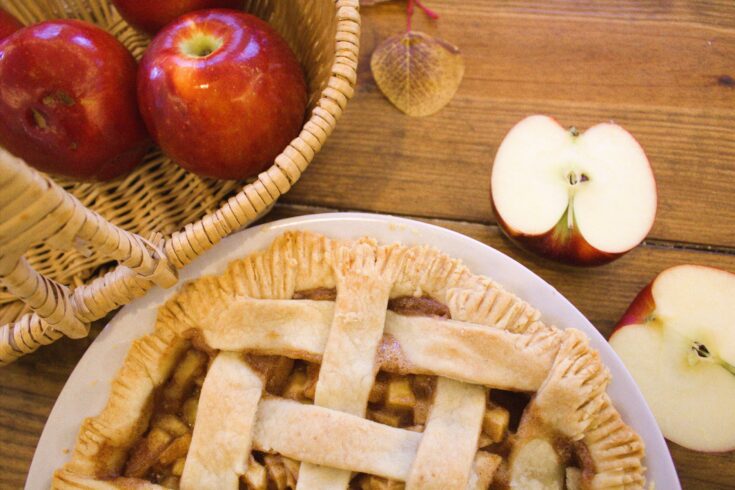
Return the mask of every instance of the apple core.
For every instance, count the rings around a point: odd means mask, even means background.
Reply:
[[[566,217],[566,220],[562,219],[560,223],[566,221],[567,230],[571,231],[575,227],[574,212],[574,197],[576,193],[580,188],[581,185],[589,180],[586,174],[575,170],[572,170],[568,172],[566,177],[569,183],[568,194],[569,196],[567,208],[565,213]],[[569,131],[574,135],[575,128]]]

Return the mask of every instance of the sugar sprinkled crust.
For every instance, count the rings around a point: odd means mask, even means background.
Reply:
[[[119,477],[130,448],[146,429],[153,409],[153,393],[170,375],[176,363],[194,340],[221,351],[280,355],[325,363],[317,385],[312,417],[304,419],[304,431],[320,432],[322,420],[331,420],[344,430],[330,434],[334,447],[348,448],[358,429],[366,448],[380,447],[381,440],[394,441],[398,467],[391,469],[381,462],[384,454],[343,455],[307,445],[299,434],[285,434],[279,418],[257,415],[265,404],[284,417],[298,416],[302,408],[267,397],[253,404],[246,443],[256,447],[277,440],[281,452],[303,457],[298,488],[345,486],[351,470],[374,469],[408,481],[410,487],[428,488],[433,480],[445,488],[463,488],[489,481],[500,463],[497,456],[465,449],[476,443],[488,387],[537,392],[522,419],[509,462],[511,477],[535,478],[517,469],[525,448],[543,448],[561,436],[586,446],[581,482],[591,488],[643,488],[643,444],[639,436],[624,423],[605,392],[609,377],[596,352],[589,347],[586,337],[576,330],[561,330],[541,323],[539,312],[486,277],[474,275],[461,262],[427,246],[380,245],[373,240],[337,241],[309,232],[289,232],[277,238],[268,249],[231,263],[224,274],[190,281],[159,310],[154,333],[135,341],[112,386],[108,404],[98,416],[83,421],[71,461],[55,474],[54,488],[161,488],[147,481]],[[423,434],[397,429],[387,430],[362,421],[373,378],[378,369],[404,374],[417,372],[441,377],[430,419]],[[428,296],[447,306],[452,319],[404,316],[385,311],[389,297]],[[337,287],[336,301],[291,300],[298,291]],[[455,453],[442,454],[441,444],[450,444],[453,424],[465,434]],[[434,477],[437,463],[443,460],[448,465],[447,482]],[[194,488],[193,477],[182,479],[182,488]]]

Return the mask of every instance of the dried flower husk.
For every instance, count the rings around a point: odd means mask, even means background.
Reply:
[[[389,37],[376,48],[371,59],[371,69],[378,86],[385,96],[400,110],[411,116],[426,116],[437,112],[453,98],[460,85],[464,72],[464,61],[459,49],[450,43],[417,31],[410,31],[403,34]]]

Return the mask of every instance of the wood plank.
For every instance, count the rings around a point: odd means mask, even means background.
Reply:
[[[463,3],[463,8],[468,14],[519,15],[535,15],[547,17],[562,16],[566,18],[604,19],[609,22],[666,23],[703,25],[713,29],[720,27],[731,28],[735,25],[735,13],[729,0],[656,0],[643,2],[639,0],[508,0],[501,2],[486,2],[482,0],[468,0]],[[429,0],[426,4],[430,5],[434,10],[441,9],[442,2]],[[392,9],[403,10],[402,2],[392,2]],[[363,14],[370,13],[365,8]]]
[[[489,197],[490,168],[499,143],[514,123],[530,113],[545,113],[555,116],[562,124],[584,128],[601,121],[614,120],[633,132],[649,155],[657,178],[659,193],[659,212],[651,237],[668,240],[735,247],[735,114],[735,64],[735,6],[731,1],[685,2],[623,2],[621,9],[613,0],[597,3],[556,0],[546,7],[546,2],[495,2],[450,0],[432,3],[442,18],[431,26],[421,13],[416,14],[416,28],[438,34],[461,47],[466,60],[466,76],[455,99],[439,113],[425,118],[410,118],[397,111],[380,93],[369,70],[369,57],[378,41],[405,28],[401,1],[364,8],[358,91],[325,148],[292,191],[283,199],[287,202],[493,223]]]
[[[9,366],[1,368],[0,385],[0,438],[3,442],[0,446],[0,489],[18,489],[23,488],[37,443],[49,414],[61,390],[76,364],[101,329],[104,323],[100,322],[91,329],[90,337],[80,340],[62,339],[32,355],[28,356]]]
[[[427,221],[465,234],[492,246],[518,260],[548,281],[585,313],[604,334],[608,335],[616,320],[640,288],[662,269],[676,264],[693,263],[716,266],[735,271],[735,255],[652,246],[642,246],[613,264],[594,269],[572,269],[558,266],[526,255],[504,239],[496,226],[440,220]],[[0,446],[0,488],[22,488],[39,437],[46,419],[65,381],[94,336],[101,328],[102,321],[94,327],[92,338],[75,341],[64,339],[3,369],[0,378],[0,440],[5,441]],[[735,478],[735,452],[720,454],[698,453],[670,444],[674,459],[685,489],[730,489]],[[279,205],[266,219],[271,220],[324,210],[298,206]]]

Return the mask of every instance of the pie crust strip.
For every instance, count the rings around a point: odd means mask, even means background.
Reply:
[[[214,490],[237,489],[239,476],[245,472],[252,445],[252,437],[258,405],[262,395],[263,384],[260,378],[252,370],[239,353],[221,351],[213,361],[205,379],[201,392],[195,425],[180,484],[181,490],[210,489]]]
[[[92,477],[83,476],[67,470],[58,470],[54,475],[54,479],[51,486],[52,490],[119,490],[123,489],[128,490],[166,490],[162,486],[143,480],[136,478],[131,478],[119,477],[108,480],[102,480]]]
[[[421,442],[406,485],[407,490],[425,489],[429,490],[462,489],[467,486],[475,457],[486,404],[486,390],[480,386],[467,384],[440,377],[437,381],[434,403],[431,409]]]
[[[388,311],[385,315],[385,332],[381,346],[398,345],[389,349],[391,355],[382,359],[381,368],[389,371],[429,374],[447,377],[469,383],[523,391],[536,391],[544,381],[552,365],[558,345],[539,335],[537,340],[533,334],[518,334],[487,326],[429,317],[404,316]],[[335,302],[304,300],[255,300],[241,296],[214,319],[200,324],[205,341],[213,348],[237,351],[254,351],[264,354],[275,354],[318,361],[325,352],[335,308]],[[357,361],[349,378],[369,375],[370,381],[360,386],[348,386],[347,394],[357,388],[361,395],[353,399],[355,409],[367,398],[364,385],[371,383],[374,366],[371,357],[369,361]],[[335,336],[333,341],[336,347],[350,349],[354,341],[343,333]],[[370,345],[364,347],[372,349],[377,332],[371,331]],[[363,322],[354,328],[366,328]]]
[[[334,305],[334,312],[322,359],[314,401],[315,405],[338,410],[361,417],[365,416],[368,399],[379,366],[376,361],[376,353],[383,334],[390,290],[401,265],[403,246],[376,247],[371,243],[357,243],[351,246],[343,246],[336,248],[334,268],[337,281],[337,295]],[[306,490],[313,488],[321,490],[348,488],[351,472],[304,463],[300,467],[297,490]]]
[[[301,461],[343,470],[361,472],[403,481],[407,479],[422,437],[421,433],[392,427],[339,411],[279,398],[266,398],[259,404],[253,444],[257,450],[277,453]]]

